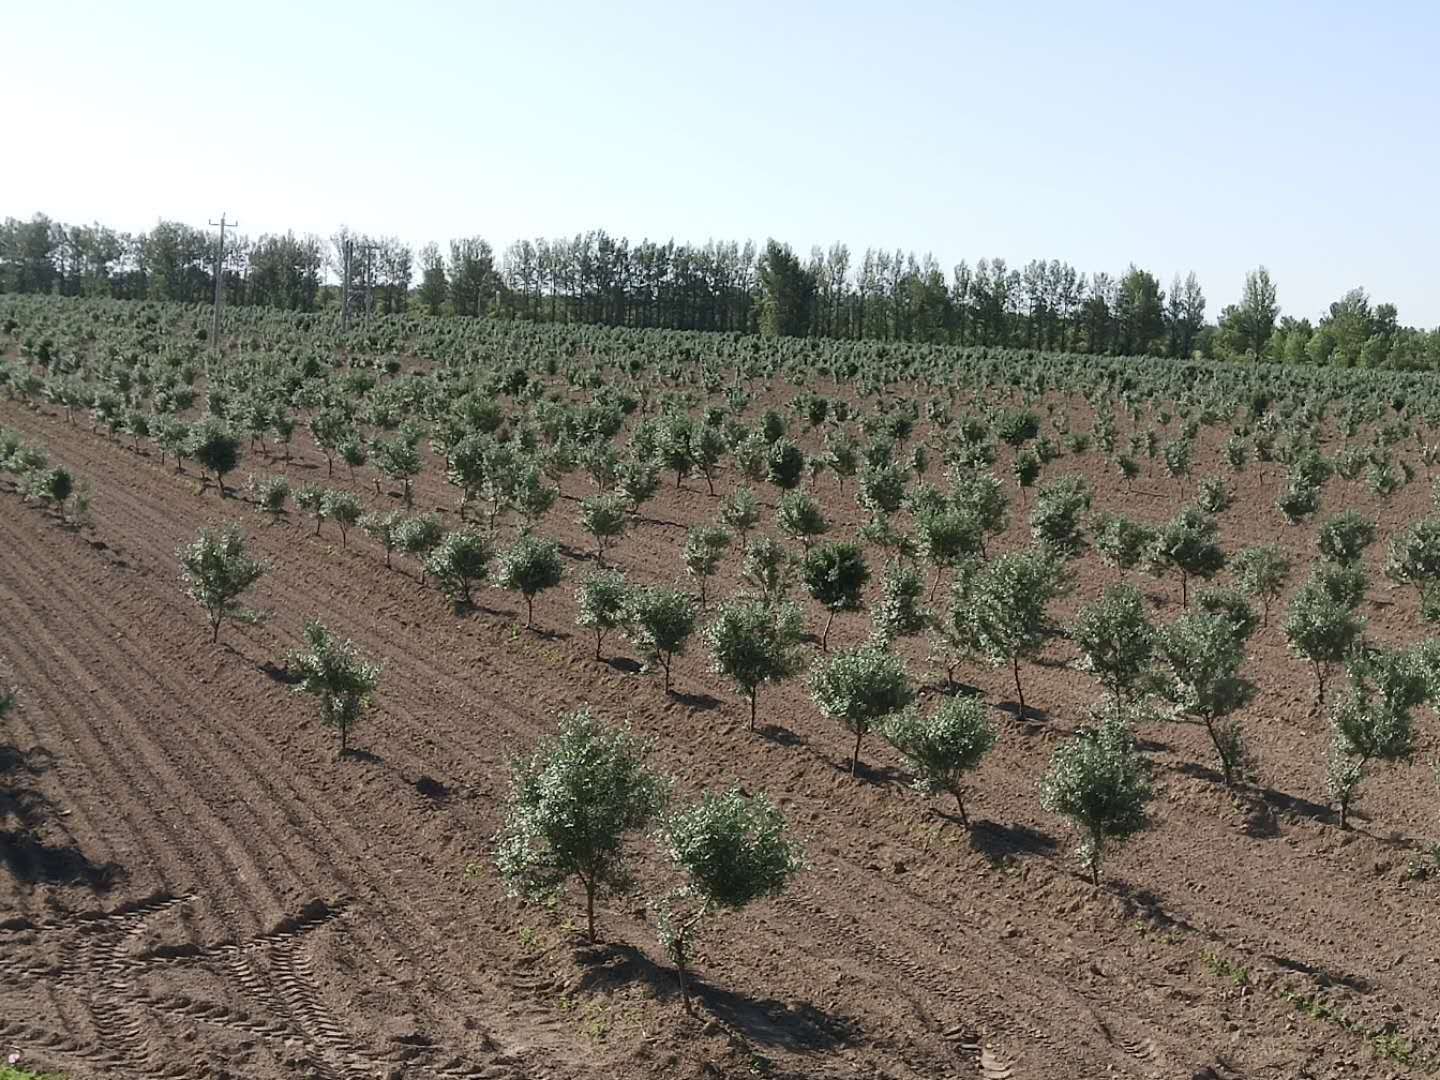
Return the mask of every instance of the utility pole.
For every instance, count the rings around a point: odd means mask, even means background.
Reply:
[[[353,242],[348,236],[343,240],[342,255],[343,268],[342,273],[342,332],[348,332],[350,325],[350,298],[353,250]]]
[[[227,221],[223,212],[219,222],[209,221],[211,227],[218,226],[220,230],[215,262],[214,282],[215,286],[211,336],[212,351],[218,354],[220,350],[220,332],[223,303],[223,281],[225,229],[236,227],[239,222]]]

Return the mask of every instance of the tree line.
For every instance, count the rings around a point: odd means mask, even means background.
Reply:
[[[1174,275],[1167,289],[1154,273],[1131,265],[1123,274],[1087,273],[1059,260],[1034,260],[1018,268],[999,258],[959,263],[947,274],[933,256],[868,248],[857,258],[844,243],[812,250],[807,258],[774,239],[764,244],[710,241],[703,245],[627,241],[597,229],[571,238],[518,240],[499,255],[481,236],[412,248],[395,237],[371,237],[343,230],[331,236],[272,234],[228,240],[221,269],[228,303],[310,312],[338,303],[344,250],[351,245],[351,310],[390,314],[407,312],[572,323],[862,340],[1010,347],[1109,355],[1153,355],[1407,369],[1440,369],[1440,331],[1401,326],[1394,304],[1373,302],[1362,288],[1351,289],[1314,321],[1282,314],[1276,285],[1263,266],[1246,276],[1240,299],[1207,320],[1207,299],[1194,274]],[[39,214],[27,222],[8,217],[0,227],[0,292],[205,302],[214,292],[216,236],[183,223],[162,221],[147,233],[121,233],[98,224],[69,226]]]

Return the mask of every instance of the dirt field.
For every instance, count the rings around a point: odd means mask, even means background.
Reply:
[[[519,598],[487,588],[463,619],[399,557],[388,572],[378,547],[353,531],[345,551],[333,523],[317,538],[300,514],[273,526],[239,499],[197,494],[197,481],[55,414],[0,402],[0,424],[19,430],[96,487],[94,525],[78,533],[0,489],[0,654],[23,697],[0,746],[9,802],[28,801],[39,839],[7,853],[0,884],[0,1041],[71,1077],[892,1077],[1316,1078],[1421,1075],[1440,1061],[1440,883],[1407,876],[1407,864],[1437,833],[1436,718],[1424,711],[1418,764],[1376,771],[1363,790],[1352,833],[1337,830],[1325,805],[1326,722],[1306,714],[1314,688],[1308,668],[1289,654],[1276,618],[1253,639],[1248,673],[1261,689],[1245,720],[1259,760],[1259,782],[1239,800],[1221,786],[1203,730],[1161,723],[1143,733],[1155,767],[1154,826],[1112,857],[1098,891],[1077,870],[1070,833],[1038,805],[1037,784],[1053,751],[1099,695],[1064,643],[1024,672],[1037,719],[1015,720],[1008,672],[968,665],[962,675],[1003,708],[1001,741],[973,782],[970,834],[911,789],[896,753],[870,737],[859,781],[847,777],[849,738],[815,710],[800,679],[760,698],[761,734],[748,733],[746,707],[692,646],[669,698],[617,635],[598,664],[574,621],[573,583],[536,600],[537,634],[518,628]],[[579,945],[575,897],[553,911],[507,899],[487,859],[512,755],[531,746],[561,712],[583,706],[657,737],[657,760],[687,794],[737,783],[772,794],[805,842],[810,866],[789,895],[714,925],[699,957],[699,1017],[687,1018],[641,899],[662,872],[643,837],[642,892],[601,912],[602,946]],[[375,714],[354,735],[362,754],[337,762],[333,737],[286,684],[283,657],[314,614],[386,665]],[[241,520],[270,567],[255,600],[273,614],[260,626],[227,625],[212,646],[201,611],[180,592],[175,552],[202,524]],[[1428,512],[1429,485],[1414,482],[1386,505],[1338,477],[1326,486],[1326,513],[1349,501],[1381,519],[1366,613],[1378,640],[1411,641],[1424,633],[1411,595],[1387,589],[1378,572],[1385,541],[1401,522]],[[652,501],[612,558],[636,580],[674,580],[685,526],[711,517],[718,503],[695,478]],[[1314,527],[1289,527],[1273,506],[1281,467],[1250,467],[1221,526],[1227,551],[1274,538],[1310,558]],[[1127,493],[1092,454],[1051,464],[1046,477],[1080,471],[1097,480],[1097,506],[1158,522],[1175,511],[1173,482],[1142,477]],[[575,577],[591,545],[573,520],[590,481],[576,473],[541,530],[566,544]],[[1119,577],[1088,555],[1068,612]],[[1159,620],[1178,612],[1179,582],[1141,578]],[[452,508],[455,498],[431,465],[418,483],[417,506]],[[324,478],[324,460],[298,435],[291,476]],[[831,648],[861,641],[867,617],[840,615]],[[858,521],[852,495],[819,485],[834,519]],[[1196,453],[1196,476],[1217,468],[1216,431]],[[1026,542],[1025,510],[1016,502],[1004,550]],[[732,552],[712,597],[730,593],[738,559]],[[373,506],[398,500],[374,494],[367,475],[356,487]],[[914,673],[924,674],[923,645],[908,643]]]

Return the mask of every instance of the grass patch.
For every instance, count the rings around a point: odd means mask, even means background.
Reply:
[[[1207,951],[1202,954],[1202,958],[1208,970],[1218,977],[1227,978],[1240,987],[1245,987],[1251,984],[1249,968],[1234,963],[1219,954]]]
[[[64,1080],[57,1074],[41,1074],[32,1072],[13,1065],[0,1065],[0,1080]]]

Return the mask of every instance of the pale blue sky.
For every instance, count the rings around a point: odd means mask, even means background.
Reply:
[[[1206,289],[1212,317],[1238,294],[1245,271],[1263,262],[1274,274],[1285,312],[1313,317],[1353,284],[1398,304],[1403,322],[1440,326],[1440,5],[1430,0],[1384,3],[935,3],[480,3],[258,2],[236,5],[48,1],[7,6],[5,166],[0,172],[0,216],[44,211],[60,219],[145,229],[162,215],[201,224],[224,209],[250,234],[291,228],[328,234],[341,224],[419,243],[478,232],[500,249],[519,236],[569,234],[596,226],[633,239],[784,239],[801,251],[834,241],[933,252],[947,270],[962,257],[1061,258],[1084,270],[1122,271],[1131,260],[1168,280],[1193,267]]]

